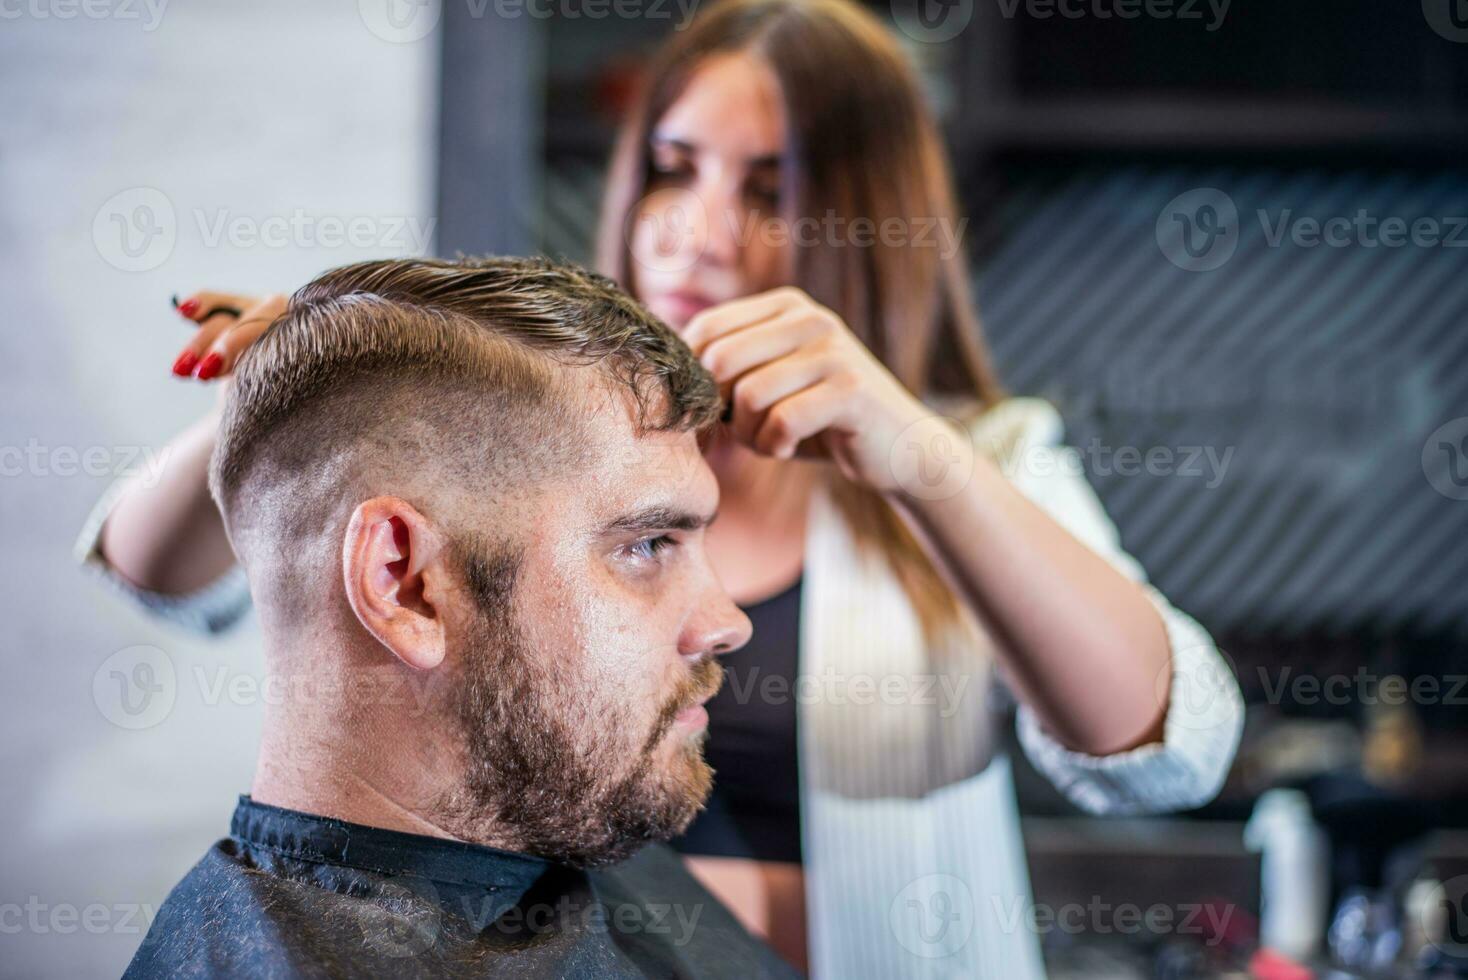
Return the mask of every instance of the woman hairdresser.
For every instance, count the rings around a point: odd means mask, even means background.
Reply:
[[[1082,809],[1102,815],[1196,807],[1216,794],[1237,746],[1242,710],[1237,688],[1207,632],[1147,583],[1082,475],[1064,461],[1058,412],[1038,399],[1005,397],[991,372],[968,288],[948,164],[913,73],[881,24],[847,0],[724,0],[707,8],[660,52],[622,134],[611,171],[600,236],[601,267],[677,329],[731,394],[733,419],[708,449],[723,499],[705,545],[727,588],[755,622],[754,642],[727,663],[730,679],[710,707],[709,759],[717,773],[714,797],[678,845],[706,885],[789,959],[823,977],[914,975],[941,964],[946,974],[1014,979],[1044,975],[1034,932],[1023,927],[1029,892],[1009,765],[995,750],[1000,691],[1017,698],[1019,738],[1033,764]],[[217,631],[242,614],[249,597],[205,488],[212,416],[177,438],[164,480],[109,492],[83,539],[88,558],[158,614]],[[198,293],[180,307],[193,320],[222,303],[245,312],[204,319],[174,369],[205,382],[223,377],[284,301]]]

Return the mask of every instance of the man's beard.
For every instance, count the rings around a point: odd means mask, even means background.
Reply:
[[[585,868],[624,860],[649,841],[665,841],[682,833],[705,801],[712,786],[712,771],[701,754],[706,732],[684,738],[666,760],[664,745],[680,710],[710,698],[722,684],[724,669],[711,655],[701,660],[660,708],[651,733],[634,743],[632,720],[641,716],[634,706],[618,703],[595,683],[550,664],[529,647],[511,602],[520,558],[514,553],[475,551],[466,556],[463,569],[479,614],[464,643],[463,677],[454,697],[468,763],[464,787],[447,805],[466,839],[493,839],[505,847]]]

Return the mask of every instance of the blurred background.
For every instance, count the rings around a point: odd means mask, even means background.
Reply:
[[[1244,746],[1224,794],[1203,811],[1162,820],[1081,819],[1015,754],[1036,905],[1081,911],[1041,935],[1053,976],[1184,976],[1235,969],[1258,941],[1262,895],[1285,893],[1342,976],[1454,975],[1468,933],[1468,373],[1468,4],[1461,0],[1170,0],[896,0],[870,5],[906,44],[943,122],[963,203],[980,313],[1006,387],[1053,400],[1124,540],[1165,594],[1209,628],[1231,659],[1250,705]],[[224,830],[237,793],[247,789],[262,706],[259,636],[252,622],[209,642],[149,620],[79,568],[70,550],[91,506],[115,476],[153,466],[166,439],[207,407],[210,393],[167,373],[185,334],[168,297],[202,287],[287,292],[327,267],[372,256],[538,251],[587,261],[612,134],[649,51],[693,12],[693,0],[637,6],[440,0],[0,0],[0,270],[6,316],[0,336],[0,529],[8,558],[0,572],[6,682],[0,688],[3,830],[0,834],[0,975],[64,977],[120,974],[168,889]],[[108,668],[142,647],[159,664],[158,700],[140,716],[120,702]],[[1123,922],[1126,907],[1172,913],[1167,927]]]

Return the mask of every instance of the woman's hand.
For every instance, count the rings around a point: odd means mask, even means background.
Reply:
[[[103,556],[120,576],[145,589],[168,594],[188,594],[213,582],[235,563],[235,557],[207,485],[207,473],[218,425],[217,411],[202,417],[169,443],[162,455],[164,464],[160,472],[133,476],[101,528],[99,543]],[[177,304],[179,313],[199,326],[173,365],[173,374],[205,380],[229,377],[241,353],[287,308],[285,296],[260,297],[199,291]],[[221,401],[228,386],[219,387]]]
[[[882,492],[900,491],[919,480],[923,463],[919,453],[893,452],[900,438],[912,435],[915,427],[948,425],[903,386],[838,316],[796,287],[784,287],[706,309],[688,321],[682,336],[720,385],[733,405],[732,429],[739,441],[764,454],[786,459],[796,455],[830,457],[848,478]]]
[[[278,294],[260,297],[204,291],[193,294],[178,305],[179,313],[199,325],[199,329],[177,358],[173,366],[173,374],[183,377],[191,376],[202,381],[225,376],[231,372],[240,355],[286,309],[288,297]]]

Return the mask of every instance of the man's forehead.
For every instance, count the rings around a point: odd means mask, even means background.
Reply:
[[[686,432],[649,432],[637,437],[603,446],[599,469],[604,478],[602,503],[609,509],[672,506],[702,514],[710,513],[717,507],[719,496],[717,480],[703,457],[695,433]]]
[[[609,388],[603,384],[586,393],[586,426],[583,434],[607,466],[642,471],[653,470],[688,476],[688,471],[700,469],[702,458],[697,432],[689,430],[663,431],[640,426],[643,409],[624,389]],[[646,416],[656,421],[664,407],[655,398],[645,406]]]
[[[585,400],[584,425],[577,437],[586,441],[591,465],[577,477],[591,510],[598,518],[606,519],[636,510],[663,507],[706,516],[711,515],[718,504],[718,483],[703,456],[696,431],[663,431],[643,428],[639,424],[641,409],[625,389],[598,379],[579,393]],[[656,419],[661,406],[654,403],[646,406],[649,417]]]

